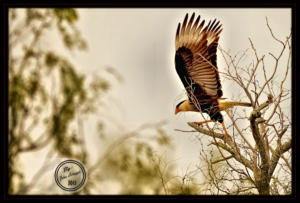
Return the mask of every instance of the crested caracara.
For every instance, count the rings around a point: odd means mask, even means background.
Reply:
[[[226,138],[228,134],[224,125],[223,117],[220,111],[224,110],[233,106],[251,106],[251,103],[233,102],[226,102],[222,96],[223,94],[219,75],[217,65],[217,55],[216,55],[219,37],[222,30],[220,22],[215,20],[208,23],[208,25],[204,26],[205,20],[200,21],[200,16],[194,21],[195,14],[194,12],[188,21],[188,15],[187,13],[181,26],[180,22],[177,27],[175,44],[176,48],[175,63],[176,70],[184,86],[188,96],[188,99],[177,104],[175,114],[184,111],[191,111],[207,113],[210,117],[212,119],[195,123],[199,125],[212,121],[221,123],[225,133]]]

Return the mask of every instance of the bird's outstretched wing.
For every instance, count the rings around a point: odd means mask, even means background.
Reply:
[[[203,27],[205,23],[204,19],[199,25],[200,20],[200,16],[198,16],[194,23],[195,12],[193,14],[188,22],[188,14],[186,14],[182,26],[179,22],[176,34],[176,51],[175,60],[176,70],[188,93],[188,95],[196,97],[198,101],[218,98],[222,96],[221,85],[217,68],[217,62],[216,53],[218,44],[219,36],[222,30],[219,24],[221,22],[216,22],[216,18],[213,22],[210,21],[207,26]]]

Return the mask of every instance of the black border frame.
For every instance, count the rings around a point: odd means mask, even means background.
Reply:
[[[25,1],[17,0],[1,0],[3,31],[2,45],[3,49],[3,64],[1,86],[4,96],[2,108],[2,118],[4,122],[2,130],[3,142],[3,179],[3,200],[25,200],[38,199],[43,200],[50,199],[69,199],[78,200],[99,199],[118,200],[125,199],[129,200],[138,199],[155,199],[160,200],[169,199],[174,200],[181,199],[190,200],[188,199],[207,200],[296,200],[296,121],[295,117],[296,113],[296,50],[296,1],[292,1],[288,0],[280,2],[268,2],[264,1],[256,2],[252,1],[244,2],[240,1],[236,2],[231,1],[226,3],[218,0],[202,2],[176,2],[170,3],[162,2],[158,3],[140,2],[104,2],[92,2],[88,0],[83,2],[78,0],[62,1],[45,1],[36,2],[32,0]],[[60,7],[89,8],[146,8],[195,8],[199,7],[214,8],[291,8],[292,30],[292,100],[292,173],[292,194],[290,195],[279,196],[275,195],[265,196],[258,195],[250,196],[234,195],[230,196],[220,195],[191,195],[187,196],[179,195],[80,195],[72,196],[68,195],[64,196],[60,195],[8,195],[8,180],[7,176],[8,172],[8,141],[7,137],[8,127],[8,8],[26,8],[28,7],[37,8]]]

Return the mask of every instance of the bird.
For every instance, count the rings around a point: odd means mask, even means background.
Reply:
[[[212,122],[217,122],[221,123],[225,134],[225,138],[229,136],[225,126],[223,116],[220,112],[235,106],[241,106],[252,107],[251,103],[232,101],[227,101],[226,98],[222,98],[223,94],[217,63],[217,51],[219,36],[223,29],[221,23],[216,19],[212,20],[205,26],[205,20],[200,20],[200,14],[195,20],[195,14],[194,12],[189,20],[188,13],[187,13],[183,21],[182,26],[179,22],[176,32],[175,46],[176,50],[175,57],[175,69],[187,93],[188,99],[179,102],[176,106],[175,115],[181,112],[185,112],[189,111],[206,113],[210,116],[210,120],[203,121],[194,123],[201,126],[205,123]]]

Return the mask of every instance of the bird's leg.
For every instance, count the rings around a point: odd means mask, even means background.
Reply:
[[[202,126],[204,123],[213,122],[213,120],[204,120],[206,121],[197,122],[193,122],[196,124],[200,126]]]
[[[223,120],[222,125],[222,126],[225,132],[225,138],[224,136],[225,139],[229,137],[229,135],[227,131]]]

